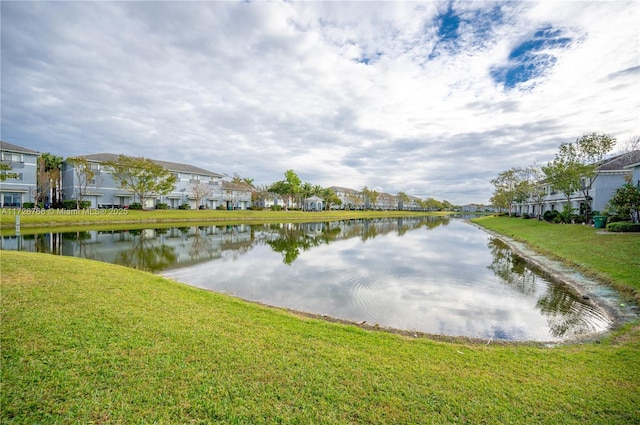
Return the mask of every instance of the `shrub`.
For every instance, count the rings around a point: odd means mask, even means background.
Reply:
[[[128,208],[131,210],[142,210],[142,205],[143,204],[134,202],[135,203],[131,203]]]
[[[543,219],[548,222],[554,222],[559,213],[555,210],[551,211],[547,210],[549,211],[545,211],[543,215]]]
[[[63,208],[68,210],[77,209],[77,201],[75,200],[63,200],[62,203]],[[80,201],[79,205],[80,209],[83,209],[90,208],[92,202],[88,201]]]
[[[180,210],[188,210],[190,209],[190,205],[186,203],[184,203],[182,204],[178,207]]]
[[[606,229],[612,232],[640,232],[640,223],[634,223],[627,221],[621,221],[607,224]]]
[[[527,213],[523,213],[522,216],[523,219],[529,219],[530,217],[531,216]]]
[[[282,206],[280,205],[273,205],[270,207],[272,211],[282,211]]]
[[[161,210],[167,210],[168,208],[168,204],[164,203],[159,203],[156,205],[156,209]]]
[[[33,202],[24,202],[23,204],[23,208],[28,209],[33,209],[35,207],[35,203]]]

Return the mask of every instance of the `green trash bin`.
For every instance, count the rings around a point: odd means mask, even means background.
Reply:
[[[597,228],[605,228],[606,220],[606,216],[595,216],[593,217],[594,223],[594,227]]]

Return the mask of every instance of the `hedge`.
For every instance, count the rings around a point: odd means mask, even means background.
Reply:
[[[626,222],[615,222],[607,224],[606,227],[607,230],[613,232],[640,232],[640,223],[633,223],[628,221]]]

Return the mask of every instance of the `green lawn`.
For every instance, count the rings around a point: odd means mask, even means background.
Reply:
[[[4,423],[99,423],[366,424],[449,423],[632,424],[640,420],[640,325],[630,325],[602,341],[553,347],[494,343],[444,342],[426,338],[413,338],[307,318],[184,285],[145,272],[82,259],[21,252],[0,251],[2,381],[0,421]]]
[[[201,223],[220,222],[229,223],[303,221],[309,222],[361,218],[394,217],[402,217],[416,215],[432,215],[437,214],[446,215],[451,213],[433,213],[398,211],[329,211],[315,212],[293,211],[269,211],[240,210],[232,211],[208,210],[152,210],[146,211],[122,209],[118,210],[100,209],[74,210],[26,210],[2,208],[0,212],[0,228],[10,230],[15,228],[17,215],[19,219],[21,228],[111,224],[116,223],[126,224],[137,223]]]

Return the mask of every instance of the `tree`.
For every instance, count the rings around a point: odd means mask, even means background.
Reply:
[[[319,196],[324,199],[325,208],[328,212],[332,205],[341,205],[342,201],[337,195],[331,188],[325,188],[320,191]]]
[[[609,202],[610,208],[619,216],[630,218],[635,222],[640,222],[640,187],[638,186],[627,183],[616,190],[614,195]]]
[[[362,190],[362,191],[364,198],[365,209],[370,209],[374,208],[377,203],[378,196],[379,194],[377,191],[369,189],[365,186]]]
[[[61,184],[60,180],[61,176],[61,166],[63,161],[62,157],[56,156],[49,153],[44,153],[38,158],[37,171],[37,189],[36,202],[43,202],[47,200],[53,204],[57,203],[61,200],[58,195],[61,188]]]
[[[246,178],[241,177],[238,173],[234,173],[231,182],[237,184],[244,184],[249,186],[253,188],[255,186],[253,185],[254,179],[252,178]]]
[[[427,210],[432,211],[438,211],[443,209],[443,206],[441,202],[433,198],[427,198],[424,202],[424,204]]]
[[[89,186],[96,186],[96,171],[92,169],[90,163],[85,158],[79,157],[67,157],[66,162],[72,166],[77,181],[76,202],[76,208],[80,210],[80,205],[88,193]]]
[[[540,165],[535,164],[522,169],[522,176],[523,180],[521,184],[521,188],[525,195],[525,198],[530,200],[535,204],[538,218],[539,220],[542,215],[542,210],[546,195],[544,187],[540,185],[544,178],[544,174]]]
[[[409,202],[410,200],[409,196],[406,193],[402,192],[398,192],[397,196],[398,204],[399,204],[398,207],[399,210],[403,210],[404,208],[404,204]]]
[[[553,165],[549,170],[553,179],[552,184],[559,184],[556,188],[564,193],[569,204],[573,191],[581,190],[584,199],[584,207],[585,221],[589,222],[591,207],[591,198],[589,194],[594,182],[599,174],[599,169],[603,160],[615,145],[617,139],[605,134],[590,133],[582,136],[572,143],[565,143],[561,144]]]
[[[176,176],[152,160],[142,157],[129,157],[121,154],[116,161],[107,162],[107,166],[111,168],[113,177],[120,186],[120,188],[131,191],[134,196],[134,201],[137,196],[144,210],[145,206],[145,201],[153,195],[166,195],[172,191],[177,180]]]
[[[212,196],[214,192],[214,188],[207,182],[202,181],[198,181],[191,186],[192,195],[195,200],[196,208],[200,208],[202,199],[208,196]]]
[[[523,169],[516,167],[510,169],[499,173],[497,177],[491,180],[491,182],[495,187],[494,194],[491,203],[499,208],[506,208],[508,211],[510,217],[512,213],[513,203],[519,200],[524,200],[526,197],[526,189],[523,183],[525,180],[523,176]]]
[[[8,179],[14,179],[18,178],[19,174],[14,172],[8,172],[12,170],[12,167],[8,164],[4,163],[0,163],[0,181],[4,181]]]
[[[270,186],[269,191],[278,195],[284,199],[285,204],[284,206],[285,210],[288,210],[288,207],[293,199],[300,193],[301,189],[301,180],[293,170],[287,170],[284,174],[286,179],[274,183]]]

